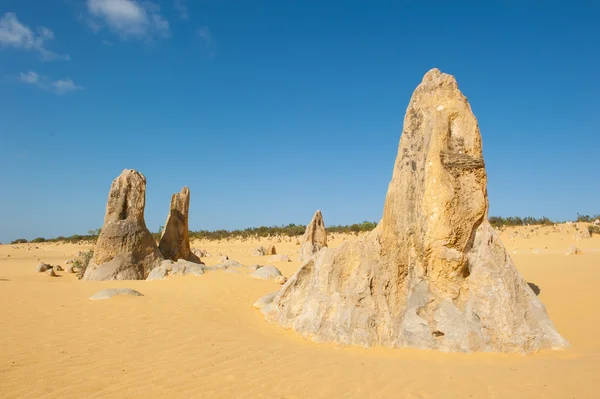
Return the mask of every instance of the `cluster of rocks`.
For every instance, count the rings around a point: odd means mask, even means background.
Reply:
[[[277,253],[276,248],[275,246],[270,244],[270,245],[265,246],[261,246],[253,250],[252,255],[253,256],[263,256],[276,255]]]
[[[463,352],[492,351],[529,353],[543,349],[558,349],[568,346],[567,341],[557,332],[542,303],[516,269],[498,236],[488,221],[487,178],[478,123],[465,96],[461,93],[454,77],[433,69],[427,73],[413,94],[407,109],[397,157],[385,201],[382,219],[376,228],[365,236],[334,249],[324,248],[308,259],[280,290],[268,295],[256,302],[268,321],[290,328],[310,339],[363,346],[411,347]]]
[[[190,192],[185,186],[180,193],[172,194],[170,209],[158,246],[146,226],[144,218],[146,179],[142,174],[134,170],[125,170],[112,183],[106,207],[104,223],[97,241],[94,255],[85,271],[83,280],[145,280],[155,268],[163,266],[163,261],[168,260],[175,262],[182,260],[198,264],[202,263],[200,257],[190,249],[188,223]]]

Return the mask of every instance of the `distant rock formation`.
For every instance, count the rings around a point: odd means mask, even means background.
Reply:
[[[299,261],[303,263],[309,260],[317,252],[324,247],[327,247],[327,235],[321,211],[317,210],[311,221],[307,226],[303,237],[302,238],[302,245],[300,251]]]
[[[104,222],[94,250],[94,255],[85,271],[83,280],[140,280],[145,279],[151,270],[163,260],[155,241],[146,227],[144,219],[146,180],[142,174],[134,170],[125,170],[112,183],[106,207],[106,212]]]
[[[169,259],[175,261],[182,259],[197,263],[201,263],[200,258],[191,251],[189,239],[188,220],[190,197],[190,192],[188,187],[183,187],[180,193],[173,194],[170,205],[170,212],[164,227],[159,244],[159,248],[165,259]]]
[[[302,266],[279,291],[257,301],[267,320],[288,327],[313,340],[365,346],[411,347],[463,352],[492,351],[529,353],[540,350],[564,348],[569,344],[559,335],[548,317],[544,306],[518,272],[488,219],[487,180],[478,125],[466,98],[459,90],[455,78],[434,69],[426,74],[412,96],[406,114],[396,162],[384,206],[383,217],[378,226],[363,238],[348,242],[336,249],[324,249]]]

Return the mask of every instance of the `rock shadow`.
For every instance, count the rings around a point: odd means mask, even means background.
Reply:
[[[540,296],[539,295],[541,291],[540,287],[534,283],[530,282],[527,283],[532,290],[535,294],[536,296]]]

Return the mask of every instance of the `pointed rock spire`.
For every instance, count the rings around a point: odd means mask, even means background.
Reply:
[[[376,229],[362,239],[347,243],[334,250],[326,249],[304,264],[279,291],[257,302],[267,320],[291,328],[310,339],[365,346],[417,347],[449,351],[495,351],[528,353],[544,349],[556,349],[568,346],[567,342],[557,333],[543,305],[517,271],[499,238],[487,220],[488,205],[487,180],[478,125],[466,98],[459,90],[455,78],[434,69],[427,73],[413,94],[407,109],[397,157],[384,206],[383,217]]]
[[[299,261],[302,263],[307,261],[322,248],[327,246],[327,235],[321,211],[317,210],[311,221],[307,226],[301,242],[302,244],[300,251],[300,256]]]
[[[171,199],[170,210],[159,244],[159,248],[165,259],[169,259],[175,261],[182,259],[197,263],[201,262],[200,258],[191,251],[189,239],[188,220],[190,197],[190,192],[188,187],[183,187],[180,193],[173,194]]]
[[[145,279],[151,270],[163,259],[152,236],[146,227],[144,218],[146,179],[142,174],[134,170],[125,170],[112,183],[107,202],[104,223],[97,241],[93,256],[83,276],[83,280],[136,280]]]

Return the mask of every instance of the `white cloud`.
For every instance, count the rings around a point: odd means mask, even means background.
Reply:
[[[87,7],[89,14],[96,20],[89,20],[88,25],[96,31],[101,27],[100,23],[107,25],[110,30],[123,38],[140,38],[163,37],[168,36],[170,32],[168,22],[160,13],[160,6],[150,2],[140,2],[133,0],[87,0]]]
[[[201,40],[204,44],[204,45],[209,57],[212,58],[215,56],[215,46],[212,34],[209,29],[209,28],[205,26],[197,29],[196,34]]]
[[[33,85],[46,90],[51,90],[58,94],[63,94],[75,91],[81,90],[84,88],[74,83],[74,81],[69,78],[61,79],[53,81],[51,78],[39,74],[33,71],[30,71],[25,73],[21,73],[19,78],[22,83]]]
[[[67,79],[58,80],[53,82],[52,85],[54,87],[54,91],[58,94],[62,94],[66,93],[83,89],[82,87],[75,84],[70,78],[65,78]]]
[[[188,20],[189,16],[188,9],[186,4],[186,0],[175,0],[174,3],[174,8],[179,12],[181,20]]]
[[[54,35],[53,31],[45,27],[40,27],[36,29],[37,33],[30,28],[19,21],[15,13],[7,12],[0,19],[0,47],[12,47],[30,51],[34,51],[38,53],[43,60],[54,60],[59,59],[70,60],[70,55],[59,55],[45,48],[45,43],[54,39]]]
[[[30,71],[26,73],[20,73],[20,80],[25,83],[32,84],[37,84],[40,78],[40,76],[36,73],[32,71]]]

